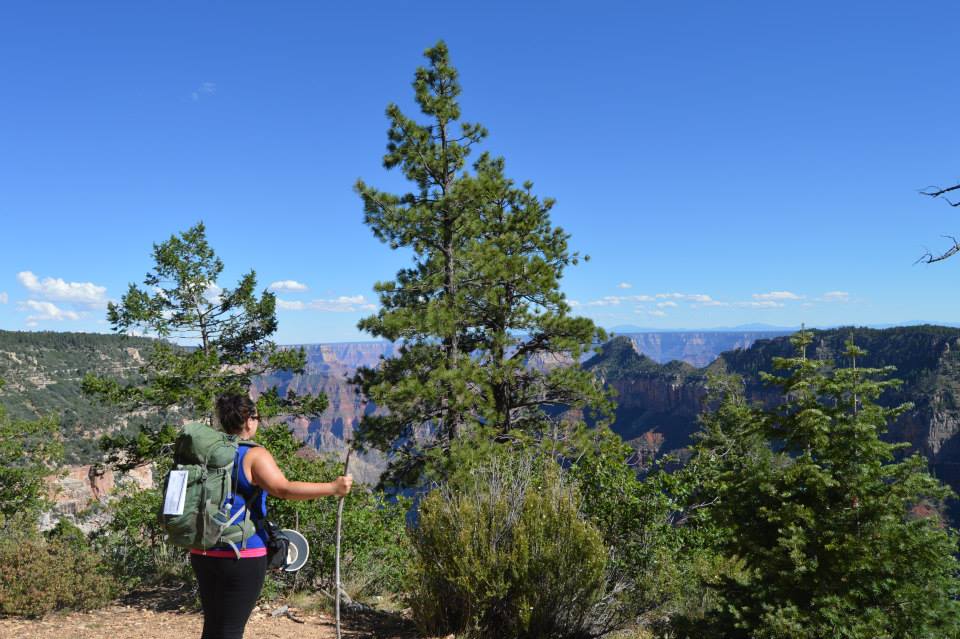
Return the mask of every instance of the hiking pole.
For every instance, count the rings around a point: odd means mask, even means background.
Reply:
[[[341,554],[341,540],[342,518],[345,497],[341,496],[338,504],[336,522],[335,551],[335,574],[336,590],[335,611],[336,633],[337,639],[341,639],[341,620],[340,616],[341,588],[340,560]],[[344,468],[344,475],[347,475],[349,466],[350,457],[352,450],[352,446],[349,442]]]

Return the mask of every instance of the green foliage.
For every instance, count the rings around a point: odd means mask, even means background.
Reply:
[[[430,636],[461,633],[481,637],[590,637],[591,616],[603,593],[607,554],[600,533],[579,514],[580,500],[573,485],[566,481],[553,461],[543,463],[530,456],[500,453],[454,483],[446,483],[426,496],[420,506],[418,527],[411,533],[415,554],[410,576],[410,597],[414,618],[421,630]]]
[[[54,527],[45,533],[46,538],[51,541],[58,541],[70,546],[78,550],[89,549],[89,542],[86,535],[81,529],[65,518],[59,520]]]
[[[782,390],[786,401],[770,411],[748,406],[737,392],[729,393],[717,411],[705,420],[705,436],[696,449],[694,461],[704,472],[703,492],[716,500],[704,517],[719,535],[717,546],[726,556],[743,561],[741,574],[717,575],[711,584],[720,600],[718,605],[685,629],[692,637],[782,637],[810,639],[827,636],[851,638],[956,636],[960,630],[955,532],[944,526],[935,509],[952,493],[927,473],[925,461],[916,454],[898,462],[894,452],[903,446],[881,441],[888,422],[910,406],[880,407],[875,400],[899,382],[879,379],[892,371],[857,367],[865,352],[848,342],[844,357],[849,366],[828,371],[825,362],[805,357],[811,337],[804,332],[793,340],[799,356],[774,360],[786,376],[765,376]]]
[[[408,553],[405,535],[405,513],[408,505],[405,501],[389,502],[384,495],[356,486],[344,505],[343,574],[348,593],[358,599],[400,590],[403,564]],[[114,517],[94,539],[98,550],[107,560],[118,580],[128,588],[144,583],[172,582],[183,583],[193,581],[187,553],[180,548],[167,544],[156,515],[163,497],[159,489],[129,491],[110,506]],[[330,498],[305,501],[280,500],[268,497],[268,517],[282,527],[299,529],[311,544],[311,556],[306,566],[295,574],[271,572],[263,593],[288,594],[298,590],[322,588],[332,592],[329,581],[333,573],[336,500]],[[284,423],[259,428],[256,440],[270,451],[287,478],[292,481],[330,481],[343,472],[338,463],[330,458],[319,458],[294,437]],[[160,468],[155,475],[164,475]]]
[[[94,543],[98,551],[106,560],[116,578],[128,589],[143,583],[151,584],[168,582],[181,583],[192,581],[192,575],[187,555],[183,549],[167,544],[157,516],[163,497],[161,490],[156,489],[132,490],[124,494],[111,504],[112,518],[105,528],[99,531],[94,538]]]
[[[5,389],[0,389],[0,398],[13,419],[30,421],[53,415],[59,416],[59,429],[64,447],[64,461],[73,465],[99,462],[102,454],[95,433],[106,430],[133,431],[141,424],[152,420],[154,416],[124,415],[117,407],[104,405],[83,394],[81,381],[87,373],[111,374],[131,382],[139,378],[137,356],[152,348],[152,340],[128,336],[44,331],[32,332],[0,331],[0,376],[11,381]]]
[[[0,405],[0,488],[0,532],[7,528],[7,521],[16,514],[22,517],[21,521],[30,522],[31,528],[36,527],[40,513],[48,506],[46,477],[55,474],[63,455],[63,447],[59,437],[57,420],[50,418],[43,418],[33,421],[10,419],[4,406]]]
[[[144,288],[131,284],[119,304],[109,303],[107,316],[115,332],[141,331],[158,337],[140,370],[144,380],[130,383],[89,373],[83,380],[84,391],[111,404],[133,409],[181,407],[189,413],[212,420],[215,397],[226,392],[247,393],[255,376],[280,370],[298,373],[305,369],[306,357],[303,349],[281,349],[269,339],[277,329],[275,294],[265,291],[256,296],[257,279],[253,270],[244,275],[233,289],[221,288],[217,282],[225,266],[207,242],[204,224],[200,223],[153,247],[154,268],[144,278]],[[112,452],[111,461],[131,464],[167,451],[174,436],[173,427],[143,428],[138,435],[107,438],[104,446]],[[327,406],[326,396],[299,397],[291,392],[281,398],[275,387],[262,394],[258,403],[263,414],[318,414]]]
[[[451,467],[448,459],[431,454],[433,450],[449,451],[450,442],[483,424],[502,437],[514,430],[546,430],[561,407],[606,409],[608,400],[596,378],[572,364],[605,334],[588,319],[573,317],[558,284],[566,267],[580,259],[567,248],[568,234],[550,223],[553,200],[537,198],[529,181],[519,186],[504,175],[504,160],[483,153],[467,170],[467,156],[488,134],[480,124],[461,122],[458,98],[461,88],[444,42],[425,51],[429,66],[417,70],[413,84],[416,101],[430,123],[420,124],[392,104],[386,109],[390,124],[384,167],[398,168],[414,187],[406,194],[391,194],[358,181],[356,188],[364,203],[365,221],[376,237],[394,249],[411,249],[414,265],[399,272],[394,281],[376,283],[381,309],[359,323],[360,330],[400,343],[398,355],[373,368],[360,369],[354,380],[367,398],[386,411],[366,418],[359,432],[360,443],[394,453],[387,479],[401,484],[415,482],[428,462],[447,464],[434,469],[442,477]],[[554,365],[565,357],[568,365]]]
[[[116,594],[116,585],[98,556],[92,549],[84,537],[62,527],[48,539],[24,528],[8,527],[0,539],[0,610],[0,615],[12,615],[38,617],[55,610],[89,610],[105,605]]]
[[[373,492],[360,485],[355,485],[344,506],[341,571],[345,589],[355,600],[400,591],[404,563],[408,555],[405,514],[409,504],[404,500],[390,502],[382,492]],[[333,593],[332,578],[334,566],[336,499],[327,498],[304,501],[268,499],[268,516],[281,527],[298,529],[310,542],[311,554],[307,565],[296,574],[270,573],[273,591],[283,592],[320,587]],[[258,429],[256,440],[269,450],[288,479],[292,481],[326,482],[342,474],[342,464],[331,457],[317,457],[292,435],[284,423]]]
[[[590,432],[569,469],[569,475],[583,496],[583,513],[601,533],[610,553],[607,574],[608,605],[601,613],[606,627],[616,628],[639,623],[648,627],[659,628],[676,615],[694,614],[707,594],[700,584],[700,574],[706,570],[714,570],[720,559],[711,549],[703,528],[684,525],[695,511],[685,512],[697,483],[692,469],[682,468],[667,472],[668,458],[641,474],[629,463],[634,451],[607,428],[599,428]]]
[[[29,421],[9,418],[4,406],[0,405],[0,567],[0,615],[40,616],[57,609],[84,610],[103,605],[113,596],[115,585],[81,531],[67,522],[60,522],[46,538],[38,533],[39,515],[50,506],[45,479],[56,473],[63,454],[56,420],[48,418]],[[6,385],[0,380],[0,390]]]

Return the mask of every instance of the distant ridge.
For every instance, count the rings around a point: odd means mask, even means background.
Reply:
[[[792,333],[800,330],[802,326],[779,326],[761,323],[751,323],[728,327],[690,328],[663,328],[641,327],[633,325],[620,325],[605,329],[609,332],[618,334],[633,333],[697,333],[745,331],[758,332]],[[902,322],[855,325],[862,328],[883,329],[902,327],[925,326],[960,328],[960,323],[952,322],[941,322],[925,320],[911,320]],[[816,325],[806,324],[807,329],[830,330],[850,326],[850,324]]]
[[[727,327],[695,328],[661,328],[641,327],[633,325],[621,325],[605,329],[609,332],[618,334],[633,333],[696,333],[719,332],[736,332],[740,331],[761,332],[775,332],[779,333],[792,332],[800,329],[800,327],[785,327],[759,323],[754,323]]]

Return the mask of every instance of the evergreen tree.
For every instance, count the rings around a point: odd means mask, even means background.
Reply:
[[[153,247],[154,268],[145,276],[143,288],[132,283],[119,304],[109,303],[108,319],[117,333],[137,332],[158,337],[141,369],[143,383],[127,383],[101,376],[87,375],[83,383],[84,391],[111,403],[122,405],[132,410],[173,409],[212,421],[215,398],[224,392],[248,392],[253,377],[276,371],[303,372],[307,361],[304,349],[281,349],[270,339],[277,329],[274,294],[266,291],[256,295],[256,273],[251,270],[231,289],[221,288],[217,282],[225,266],[207,242],[204,224],[200,224]],[[158,454],[176,433],[172,425],[167,424],[157,429],[145,425],[137,436],[106,438],[104,446],[113,451],[112,460],[130,463]],[[265,416],[281,413],[317,414],[327,406],[326,396],[298,397],[292,393],[282,398],[274,386],[261,396],[258,407]]]
[[[386,109],[390,124],[384,167],[398,168],[415,187],[405,194],[386,193],[359,181],[356,188],[363,201],[367,226],[393,249],[410,249],[414,265],[399,272],[395,280],[376,284],[381,306],[378,313],[359,322],[360,330],[400,343],[399,354],[378,367],[360,370],[354,380],[365,396],[387,412],[364,419],[358,442],[395,453],[388,479],[413,482],[427,463],[443,460],[453,440],[481,429],[494,437],[509,438],[515,432],[532,433],[550,426],[550,410],[605,406],[605,394],[597,381],[574,366],[582,353],[605,335],[589,319],[573,317],[558,284],[565,268],[580,259],[567,246],[569,235],[549,221],[553,200],[537,198],[529,181],[520,187],[504,175],[504,160],[483,153],[467,170],[467,155],[488,134],[482,126],[461,121],[457,99],[461,88],[443,41],[424,52],[430,66],[417,69],[413,85],[417,102],[429,122],[421,125],[392,104]],[[555,365],[560,357],[570,365]]]
[[[925,459],[915,454],[897,462],[895,452],[906,445],[881,441],[889,422],[911,406],[885,408],[874,403],[881,394],[899,382],[883,379],[893,368],[869,369],[856,366],[865,353],[849,341],[844,355],[850,366],[828,371],[826,362],[805,357],[810,335],[802,332],[794,341],[799,356],[774,360],[776,368],[787,371],[787,376],[765,375],[783,390],[785,402],[770,411],[748,406],[734,393],[706,420],[704,439],[697,445],[693,463],[709,469],[703,488],[717,499],[708,516],[720,532],[719,548],[730,557],[742,561],[742,572],[714,578],[719,604],[689,636],[717,637],[862,638],[954,637],[960,630],[955,534],[929,506],[941,504],[952,493],[927,473]]]

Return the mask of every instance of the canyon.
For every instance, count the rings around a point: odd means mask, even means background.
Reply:
[[[773,370],[773,359],[794,353],[788,335],[770,332],[631,333],[615,336],[582,363],[618,393],[613,430],[634,447],[643,462],[669,451],[683,451],[698,428],[697,417],[705,407],[707,380],[712,373],[736,374],[743,380],[748,398],[769,405],[779,400],[776,390],[760,381],[760,372]],[[108,408],[99,408],[79,392],[78,380],[86,370],[130,370],[149,347],[149,341],[106,335],[0,333],[0,377],[9,381],[0,398],[15,417],[26,419],[46,413],[60,414],[64,443],[74,443],[72,461],[61,489],[64,513],[81,508],[106,494],[105,480],[90,468],[96,461],[96,437],[123,426],[125,417]],[[849,337],[868,352],[859,365],[870,367],[893,366],[903,385],[880,398],[886,406],[911,401],[912,407],[891,424],[887,439],[909,442],[911,449],[926,456],[935,475],[957,489],[960,483],[960,328],[925,325],[884,329],[852,328],[810,331],[814,339],[807,356],[837,362]],[[308,362],[304,374],[282,373],[256,380],[254,394],[273,384],[300,394],[326,393],[329,407],[316,419],[290,419],[291,430],[310,448],[323,453],[342,454],[364,415],[377,409],[364,401],[348,381],[360,366],[374,366],[394,353],[395,346],[386,342],[304,344]],[[354,474],[362,481],[373,484],[384,466],[384,457],[376,452],[355,456]],[[549,367],[557,362],[534,362],[530,365]]]

